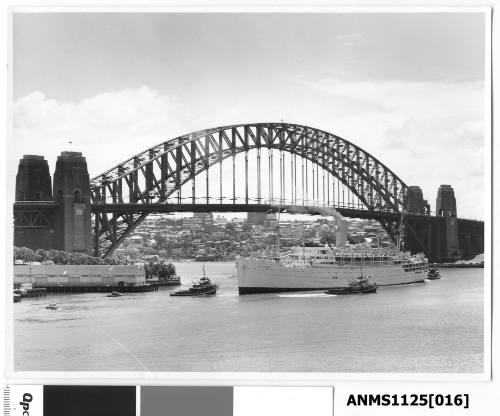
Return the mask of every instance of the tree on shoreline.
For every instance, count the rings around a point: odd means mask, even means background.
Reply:
[[[14,262],[19,261],[19,260],[25,263],[35,262],[39,262],[43,264],[50,264],[63,265],[67,264],[74,265],[106,265],[125,264],[114,258],[107,258],[103,259],[98,257],[91,256],[81,253],[70,253],[63,251],[51,249],[47,250],[42,249],[38,249],[35,251],[26,247],[14,247]]]
[[[148,279],[156,277],[161,280],[167,280],[172,278],[176,276],[176,269],[174,265],[169,263],[162,261],[157,263],[150,262],[145,265],[146,279]]]

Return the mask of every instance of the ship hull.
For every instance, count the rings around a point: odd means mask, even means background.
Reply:
[[[347,287],[350,281],[360,276],[360,266],[333,265],[319,264],[306,267],[287,267],[276,261],[265,261],[245,259],[237,259],[236,263],[238,279],[239,294],[268,293],[316,290],[327,290],[333,287]],[[363,275],[370,276],[372,281],[379,286],[399,285],[424,282],[427,277],[427,266],[405,267],[401,264],[382,264],[380,265],[364,265],[362,271]]]

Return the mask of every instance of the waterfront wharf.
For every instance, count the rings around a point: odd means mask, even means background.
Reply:
[[[167,286],[165,287],[177,286],[181,285],[181,284],[180,280],[167,280],[165,281],[158,281],[154,282],[154,284],[160,287]]]
[[[18,289],[14,289],[14,294],[18,294],[22,297],[20,298],[33,297],[45,297],[47,292],[46,288],[38,287],[30,289],[22,289],[24,290]]]
[[[62,285],[46,286],[45,288],[47,292],[52,293],[99,293],[114,292],[114,291],[122,293],[141,292],[154,292],[158,291],[158,284],[142,284],[140,285],[98,285],[92,286],[88,285],[82,286]]]

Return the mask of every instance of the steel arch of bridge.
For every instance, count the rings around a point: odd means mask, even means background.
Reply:
[[[93,206],[111,203],[115,204],[134,205],[135,209],[111,213],[111,218],[102,210],[94,210],[94,254],[108,256],[151,211],[138,212],[137,205],[165,204],[167,199],[197,175],[228,158],[232,158],[234,171],[235,155],[245,153],[245,205],[251,205],[248,192],[248,152],[254,149],[258,151],[257,191],[258,195],[256,204],[263,203],[260,193],[260,148],[273,149],[299,156],[321,167],[335,177],[355,195],[368,210],[385,212],[394,214],[402,212],[408,187],[395,173],[373,156],[354,144],[331,133],[303,125],[284,123],[257,123],[218,127],[186,134],[152,147],[132,157],[91,180],[91,197]],[[206,189],[208,204],[209,184],[207,175]],[[196,204],[194,196],[195,181],[193,180],[193,200],[189,203]],[[233,204],[236,202],[233,177]],[[388,232],[389,226],[381,221]]]

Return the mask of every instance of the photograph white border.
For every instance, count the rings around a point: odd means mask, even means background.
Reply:
[[[156,385],[160,384],[193,385],[202,383],[208,385],[281,385],[323,386],[342,381],[433,381],[437,382],[474,381],[486,381],[491,379],[492,325],[492,290],[491,279],[492,275],[491,260],[491,214],[488,207],[485,212],[484,325],[484,372],[471,374],[438,373],[283,373],[183,372],[86,372],[15,372],[13,366],[13,304],[4,296],[6,316],[6,340],[10,340],[6,347],[5,364],[7,381],[12,383],[32,383],[89,384],[129,384]],[[491,161],[488,157],[492,150],[491,125],[491,56],[491,11],[490,7],[429,7],[425,6],[405,7],[378,7],[284,6],[257,7],[249,6],[213,6],[151,7],[137,6],[79,7],[40,7],[13,7],[8,10],[8,32],[12,37],[12,13],[94,12],[207,12],[211,13],[256,12],[268,13],[277,12],[302,13],[386,13],[417,12],[421,13],[454,12],[462,13],[479,12],[485,13],[485,60],[485,185],[485,207],[491,206],[491,196],[487,190],[492,188],[492,180]],[[12,178],[6,178],[7,188],[7,197],[5,203],[5,229],[4,236],[5,273],[6,294],[12,286],[13,270],[10,254],[13,247],[13,235],[11,210],[14,199]],[[8,138],[12,137],[12,46],[10,37],[8,47],[7,118]],[[4,162],[17,164],[19,161],[7,158]],[[9,147],[6,154],[10,156]],[[7,139],[7,147],[11,140]]]

